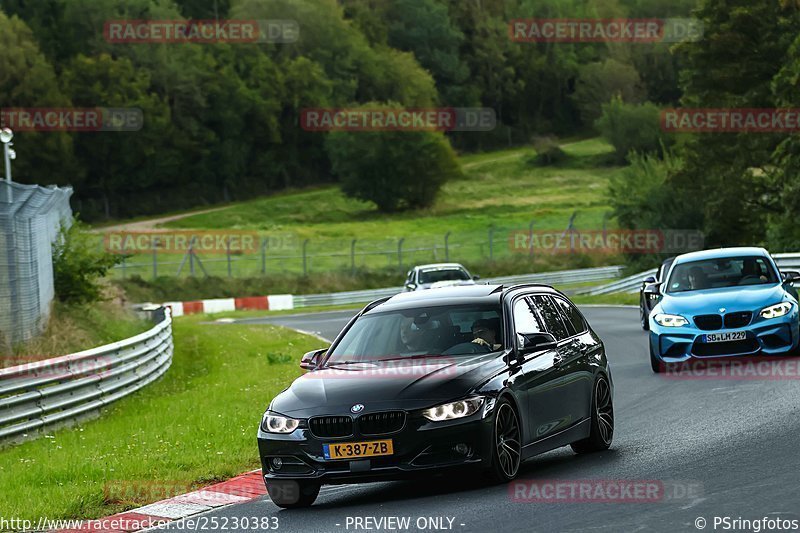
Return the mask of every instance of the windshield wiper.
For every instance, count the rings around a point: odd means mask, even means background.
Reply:
[[[406,356],[401,356],[393,357],[371,360],[371,362],[381,362],[401,360],[409,360],[430,358],[446,357],[442,354],[418,354],[420,355]]]

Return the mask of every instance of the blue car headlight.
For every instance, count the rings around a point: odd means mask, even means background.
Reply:
[[[784,316],[789,313],[792,307],[792,304],[788,302],[785,302],[777,304],[764,308],[759,313],[762,318],[769,319],[776,318]]]
[[[678,315],[668,314],[664,313],[660,313],[654,316],[654,321],[661,326],[666,327],[679,327],[684,326],[689,324],[688,320],[682,316]]]

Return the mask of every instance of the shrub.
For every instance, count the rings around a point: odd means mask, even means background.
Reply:
[[[556,165],[565,162],[569,157],[567,153],[562,150],[557,140],[552,137],[544,136],[546,137],[534,137],[533,144],[536,154],[527,160],[528,164],[534,166],[547,166]]]
[[[84,224],[75,219],[69,228],[62,227],[59,237],[53,246],[53,266],[55,293],[59,301],[72,304],[84,304],[101,300],[103,288],[101,281],[111,267],[115,265],[121,258],[105,251],[97,246],[97,237],[90,234]]]
[[[612,98],[610,102],[602,106],[602,116],[596,121],[596,126],[604,137],[614,146],[617,162],[624,162],[628,157],[630,152],[645,153],[657,153],[662,146],[669,146],[671,139],[661,130],[660,121],[660,109],[650,102],[640,105],[624,103],[619,96]]]
[[[347,196],[375,203],[380,211],[386,212],[431,206],[441,188],[448,180],[461,176],[461,172],[456,156],[449,142],[442,133],[430,131],[365,131],[355,132],[340,131],[329,134],[326,140],[326,150],[331,161],[334,174],[338,176],[342,190]],[[370,109],[396,109],[396,107],[372,105],[366,107]]]

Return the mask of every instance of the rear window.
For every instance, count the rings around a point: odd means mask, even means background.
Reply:
[[[441,281],[449,281],[456,280],[461,281],[470,279],[469,275],[462,269],[455,268],[451,269],[443,269],[421,270],[419,274],[419,282],[423,284],[440,282]]]
[[[554,297],[554,300],[561,310],[565,319],[566,324],[571,327],[573,334],[579,334],[584,332],[588,329],[582,315],[574,305],[562,298]]]
[[[542,296],[535,296],[531,299],[538,310],[544,322],[547,329],[558,341],[569,337],[575,333],[570,331],[562,320],[560,313],[556,305],[550,297],[541,295]]]

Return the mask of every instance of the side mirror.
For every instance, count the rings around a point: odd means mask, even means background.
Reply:
[[[405,286],[405,288],[409,291],[414,291],[417,287],[418,286],[414,283],[407,283]]]
[[[643,292],[647,294],[653,294],[660,295],[661,293],[661,285],[663,284],[657,282],[648,285],[645,287]]]
[[[796,281],[800,281],[800,271],[792,271],[788,270],[782,272],[782,276],[785,283],[792,283]]]
[[[301,359],[300,367],[305,370],[311,370],[316,369],[319,363],[321,356],[327,351],[327,347],[322,349],[319,349],[305,353]]]
[[[475,281],[480,280],[481,278],[481,276],[477,275],[473,275],[472,278]]]
[[[529,333],[527,334],[518,334],[518,337],[521,341],[521,345],[518,349],[519,354],[525,354],[538,351],[555,348],[557,344],[555,337],[549,333]]]
[[[651,284],[656,282],[657,281],[655,277],[653,276],[647,276],[643,281],[644,284]]]

